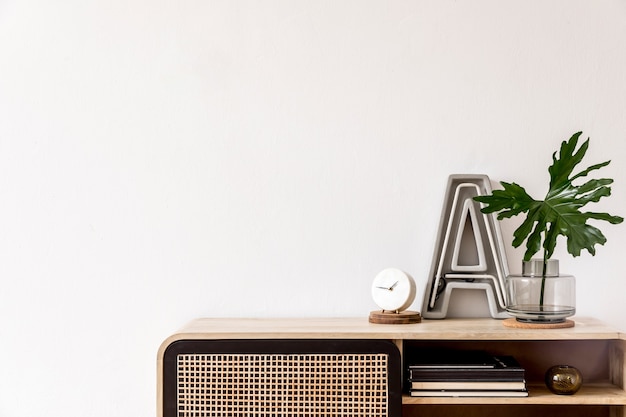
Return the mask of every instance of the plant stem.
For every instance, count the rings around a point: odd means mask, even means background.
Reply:
[[[546,258],[547,252],[545,249],[543,253],[542,278],[540,296],[539,305],[540,303],[540,311],[544,311],[544,298],[545,286],[547,267],[547,260]]]

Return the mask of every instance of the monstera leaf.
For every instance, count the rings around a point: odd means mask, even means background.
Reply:
[[[578,132],[561,144],[558,158],[553,153],[553,164],[549,167],[550,179],[549,190],[543,201],[533,199],[524,188],[515,183],[500,182],[504,189],[493,191],[492,195],[474,197],[476,200],[486,205],[480,210],[484,213],[498,213],[498,220],[512,217],[525,212],[527,217],[514,233],[513,247],[519,247],[525,240],[527,249],[524,256],[526,262],[543,247],[545,260],[550,259],[555,249],[558,235],[567,237],[567,251],[574,256],[580,256],[581,250],[586,249],[590,254],[595,255],[595,244],[603,245],[607,239],[598,228],[587,223],[589,219],[606,221],[612,224],[622,223],[623,218],[605,213],[585,212],[579,210],[588,203],[597,202],[603,197],[610,196],[612,179],[591,179],[580,185],[574,185],[573,181],[582,177],[609,164],[609,161],[594,165],[572,176],[574,168],[580,163],[588,149],[589,138],[576,150],[579,138],[582,132]]]

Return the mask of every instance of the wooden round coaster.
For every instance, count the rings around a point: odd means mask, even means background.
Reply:
[[[382,310],[384,311],[374,311],[370,312],[369,319],[369,323],[384,324],[406,324],[421,323],[421,316],[419,312],[412,311],[390,312]]]
[[[575,326],[575,321],[567,319],[563,322],[555,323],[530,323],[517,321],[515,318],[504,319],[502,323],[506,327],[514,328],[531,329],[549,329],[570,328]]]

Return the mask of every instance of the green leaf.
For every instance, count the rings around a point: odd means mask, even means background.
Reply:
[[[548,169],[550,176],[549,190],[543,200],[534,200],[520,184],[501,182],[503,190],[496,190],[490,195],[474,197],[476,201],[483,203],[482,213],[496,213],[499,220],[526,213],[526,218],[514,232],[513,246],[518,247],[526,241],[525,262],[543,248],[545,260],[553,255],[559,236],[564,236],[567,240],[567,251],[574,256],[579,256],[582,250],[587,250],[591,255],[595,255],[595,245],[606,243],[606,238],[598,228],[587,223],[589,219],[604,221],[614,224],[622,223],[624,218],[606,213],[583,212],[579,209],[591,202],[598,202],[601,198],[610,196],[611,192],[609,185],[613,183],[612,179],[591,179],[581,185],[574,185],[573,181],[609,164],[608,161],[593,165],[575,174],[574,170],[584,157],[589,145],[589,138],[577,148],[579,138],[582,132],[577,132],[567,141],[563,141],[558,152],[552,154],[553,163]]]
[[[505,190],[495,190],[491,196],[478,196],[474,198],[477,201],[488,204],[481,210],[485,213],[499,212],[498,219],[501,219],[515,216],[523,212],[527,212],[536,202],[527,193],[524,188],[515,183],[500,182]]]

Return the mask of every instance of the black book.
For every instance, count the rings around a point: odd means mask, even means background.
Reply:
[[[477,362],[464,362],[458,359],[461,357],[467,357],[463,351],[454,351],[454,354],[459,356],[455,359],[446,362],[440,358],[431,357],[431,365],[428,365],[427,358],[418,363],[410,362],[408,367],[409,369],[409,379],[412,381],[485,381],[525,381],[525,371],[515,359],[511,356],[499,356],[487,355],[490,359],[480,358],[483,355],[473,356],[481,359]]]
[[[453,350],[437,349],[435,350],[423,350],[419,351],[419,355],[414,354],[409,360],[409,369],[445,369],[450,368],[475,369],[488,369],[495,368],[497,364],[494,357],[486,352],[474,350]]]

